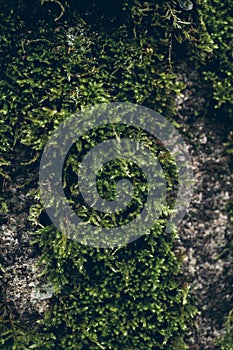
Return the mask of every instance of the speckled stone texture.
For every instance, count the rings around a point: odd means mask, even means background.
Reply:
[[[195,320],[194,325],[187,340],[191,350],[211,350],[218,349],[216,338],[222,333],[224,320],[232,305],[230,298],[232,294],[232,273],[233,261],[230,253],[221,254],[232,238],[232,226],[225,208],[232,194],[232,172],[229,165],[230,160],[225,150],[224,143],[230,130],[228,125],[224,123],[224,119],[213,120],[210,115],[208,119],[200,118],[208,104],[204,98],[205,94],[204,88],[200,85],[200,81],[197,73],[186,67],[182,67],[179,73],[179,79],[187,83],[187,88],[183,97],[177,99],[179,110],[177,118],[182,126],[189,134],[186,140],[189,144],[189,149],[192,159],[195,183],[195,191],[187,214],[178,228],[180,239],[179,244],[184,253],[183,271],[189,284],[194,303],[200,312]],[[200,117],[194,117],[197,110]]]

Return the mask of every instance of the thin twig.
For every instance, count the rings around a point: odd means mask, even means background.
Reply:
[[[42,6],[45,2],[53,2],[57,4],[58,4],[61,9],[61,12],[58,17],[56,17],[54,21],[58,21],[64,14],[65,13],[65,9],[62,3],[58,0],[41,0],[41,2]]]

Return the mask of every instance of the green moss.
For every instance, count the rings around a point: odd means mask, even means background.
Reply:
[[[184,58],[203,65],[208,59],[215,46],[214,41],[207,29],[210,20],[207,16],[208,2],[197,3],[192,11],[184,11],[176,1],[123,1],[123,8],[117,8],[115,12],[101,7],[100,2],[80,2],[76,7],[76,14],[68,23],[73,7],[72,1],[63,16],[54,23],[60,12],[60,8],[55,9],[55,1],[46,2],[40,7],[38,2],[21,1],[3,2],[0,29],[5,55],[1,58],[3,78],[0,87],[0,100],[2,112],[0,154],[4,166],[8,156],[20,143],[26,146],[31,158],[26,160],[25,167],[39,158],[51,133],[59,123],[77,110],[103,102],[127,101],[148,106],[171,119],[175,113],[175,98],[185,86],[176,81],[173,66],[176,56],[174,50],[179,46],[185,53]],[[169,204],[164,210],[163,216],[146,236],[128,246],[114,251],[85,247],[71,241],[52,226],[46,225],[36,232],[35,243],[42,254],[41,261],[45,267],[44,273],[55,288],[55,294],[50,309],[38,326],[31,330],[16,321],[7,319],[3,310],[0,324],[1,330],[0,343],[3,349],[115,349],[165,349],[178,350],[187,348],[182,339],[194,310],[189,303],[188,288],[181,283],[179,258],[173,253],[175,232],[168,234],[163,231],[171,208]],[[166,154],[161,161],[167,165],[168,184],[172,187],[172,179],[176,173],[171,159]],[[37,204],[31,207],[31,219],[38,225],[43,208],[37,196]],[[70,158],[67,164],[75,174],[75,162]]]
[[[225,330],[225,334],[219,339],[218,344],[219,345],[221,346],[221,350],[231,350],[233,346],[233,309],[229,314],[226,319]]]
[[[233,90],[232,86],[233,62],[232,58],[233,38],[233,21],[232,17],[233,9],[233,5],[231,1],[213,1],[206,1],[203,11],[203,15],[205,19],[206,27],[215,45],[213,52],[209,61],[204,69],[204,75],[206,79],[212,82],[213,89],[212,93],[213,93],[212,97],[214,101],[215,108],[221,108],[219,115],[224,115],[224,119],[231,118],[233,109],[232,108],[232,96]]]

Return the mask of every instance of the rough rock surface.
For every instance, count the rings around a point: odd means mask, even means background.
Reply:
[[[194,303],[200,312],[195,320],[195,326],[190,335],[188,342],[191,350],[212,350],[217,349],[216,339],[222,332],[224,318],[229,311],[232,291],[232,257],[228,252],[221,254],[232,238],[232,227],[226,210],[226,206],[232,193],[232,175],[224,145],[228,132],[223,120],[216,121],[205,119],[195,118],[195,112],[204,113],[206,102],[203,97],[204,93],[201,89],[197,75],[186,67],[185,71],[179,73],[179,79],[187,83],[187,88],[183,97],[178,99],[179,111],[178,115],[179,121],[188,132],[192,142],[187,139],[193,164],[195,185],[195,191],[187,214],[181,223],[178,230],[180,238],[180,244],[184,252],[184,258],[183,269],[193,297]]]
[[[34,321],[42,316],[47,306],[47,302],[32,299],[42,282],[38,275],[40,271],[36,266],[39,258],[37,253],[31,244],[33,237],[31,234],[33,230],[28,219],[29,215],[29,209],[32,202],[32,197],[29,192],[36,189],[37,175],[37,170],[30,172],[25,172],[26,168],[22,167],[21,162],[28,158],[20,148],[19,152],[11,156],[12,160],[12,164],[10,168],[10,177],[5,180],[2,185],[2,191],[9,210],[5,213],[0,213],[0,250],[1,262],[4,268],[4,272],[3,277],[0,281],[0,292],[1,296],[0,307],[14,319],[20,319],[25,322],[29,322],[31,326]]]

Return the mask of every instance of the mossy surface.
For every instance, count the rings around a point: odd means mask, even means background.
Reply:
[[[143,105],[152,108],[171,120],[175,114],[175,99],[185,86],[177,82],[174,67],[179,60],[186,60],[203,71],[205,77],[213,81],[210,99],[210,105],[217,101],[217,107],[225,108],[230,114],[231,106],[229,82],[231,78],[231,54],[232,36],[227,34],[230,29],[224,21],[227,6],[217,1],[213,3],[197,1],[191,11],[184,10],[177,1],[123,1],[112,7],[107,2],[95,1],[82,2],[32,1],[17,0],[1,2],[1,38],[3,55],[1,55],[2,77],[0,88],[1,117],[0,170],[3,178],[8,175],[10,154],[20,145],[26,147],[28,156],[25,160],[25,167],[36,166],[51,132],[66,118],[77,110],[104,102],[126,101]],[[32,329],[25,328],[21,323],[10,318],[2,311],[0,326],[0,344],[3,349],[71,349],[164,349],[179,350],[187,348],[182,338],[187,330],[190,319],[195,312],[188,299],[188,287],[181,282],[179,257],[174,254],[175,231],[170,234],[165,233],[166,222],[171,209],[169,205],[165,208],[163,215],[148,235],[126,247],[116,250],[93,249],[75,243],[59,232],[51,225],[40,222],[43,206],[36,193],[35,203],[31,208],[31,218],[35,225],[35,245],[40,252],[46,278],[53,284],[55,291],[49,310],[37,326]],[[167,167],[168,183],[173,184],[175,171],[173,161],[165,153],[163,160]],[[67,163],[68,176],[66,183],[76,172],[76,163],[71,156]],[[221,13],[220,19],[215,23],[214,16]],[[225,44],[220,49],[216,48],[222,40]],[[60,17],[64,5],[65,13]],[[38,224],[44,226],[38,230]]]

